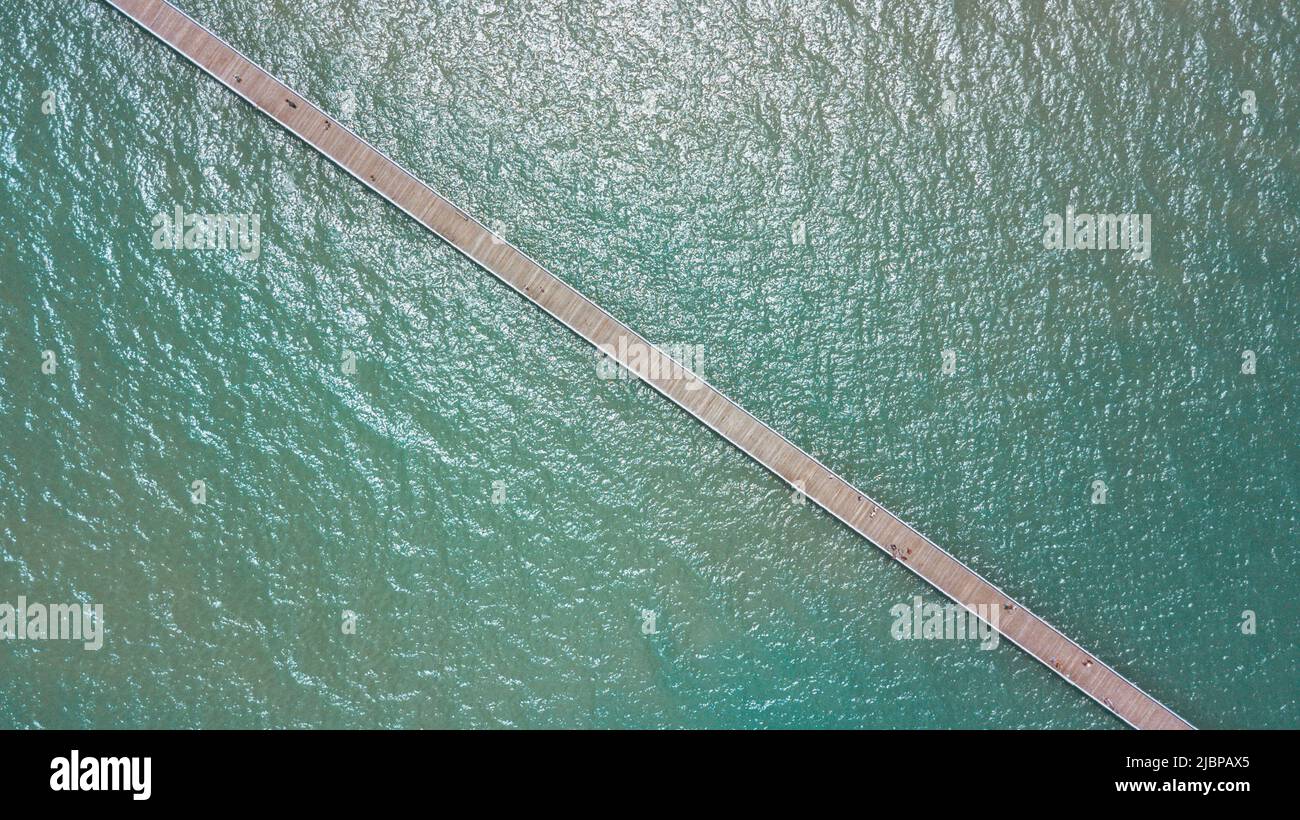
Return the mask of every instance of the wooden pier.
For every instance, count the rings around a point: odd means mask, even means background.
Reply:
[[[1191,725],[826,467],[653,346],[649,342],[420,181],[390,159],[178,9],[163,0],[105,0],[127,16],[543,310],[636,375],[954,601],[975,612],[977,604],[998,608],[997,630],[1117,716],[1136,728],[1189,729]]]

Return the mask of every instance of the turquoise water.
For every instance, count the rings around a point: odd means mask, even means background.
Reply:
[[[1297,727],[1297,241],[1300,230],[1297,7],[1283,3],[959,4],[932,8],[862,3],[340,3],[333,9],[246,0],[184,0],[181,7],[653,340],[703,345],[705,377],[1200,727]],[[600,379],[587,346],[101,2],[28,0],[0,6],[0,161],[6,193],[0,212],[0,599],[101,602],[107,634],[98,653],[71,642],[0,641],[0,725],[23,727],[1119,727],[1118,721],[1009,643],[985,652],[973,641],[893,641],[889,608],[932,591],[644,386]],[[1065,211],[1153,214],[1153,256],[1043,249],[1043,216]],[[261,255],[153,249],[150,219],[179,205],[190,212],[260,214]],[[193,480],[206,481],[207,505],[190,503]],[[942,374],[942,350],[956,351],[956,373]],[[57,351],[56,373],[40,372],[45,349]],[[1107,505],[1089,499],[1097,479],[1107,483]],[[356,351],[356,374],[341,372],[343,351]],[[344,610],[358,614],[356,634],[340,629]],[[1256,353],[1256,373],[1241,373],[1243,350]],[[654,610],[657,633],[644,635],[642,610]]]

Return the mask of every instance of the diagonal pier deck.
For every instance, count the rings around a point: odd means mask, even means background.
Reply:
[[[974,612],[979,604],[998,608],[998,631],[1127,723],[1137,728],[1190,729],[1191,725],[836,474],[670,358],[624,324],[499,237],[174,6],[162,0],[106,0],[123,13],[539,307],[632,372],[950,598]]]

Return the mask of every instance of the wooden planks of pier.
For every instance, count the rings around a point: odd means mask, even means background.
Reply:
[[[499,237],[181,11],[163,0],[106,0],[116,8],[525,297],[637,375],[647,383],[956,602],[974,611],[977,604],[997,607],[999,632],[1133,727],[1161,729],[1190,729],[1191,725],[864,494],[653,346],[649,342]]]

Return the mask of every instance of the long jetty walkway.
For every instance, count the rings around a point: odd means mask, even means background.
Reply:
[[[954,601],[976,613],[978,606],[998,608],[997,631],[1129,724],[1137,728],[1190,729],[1191,725],[839,476],[653,346],[649,342],[420,181],[362,139],[178,9],[163,0],[105,0],[127,16],[543,310],[619,363]]]

